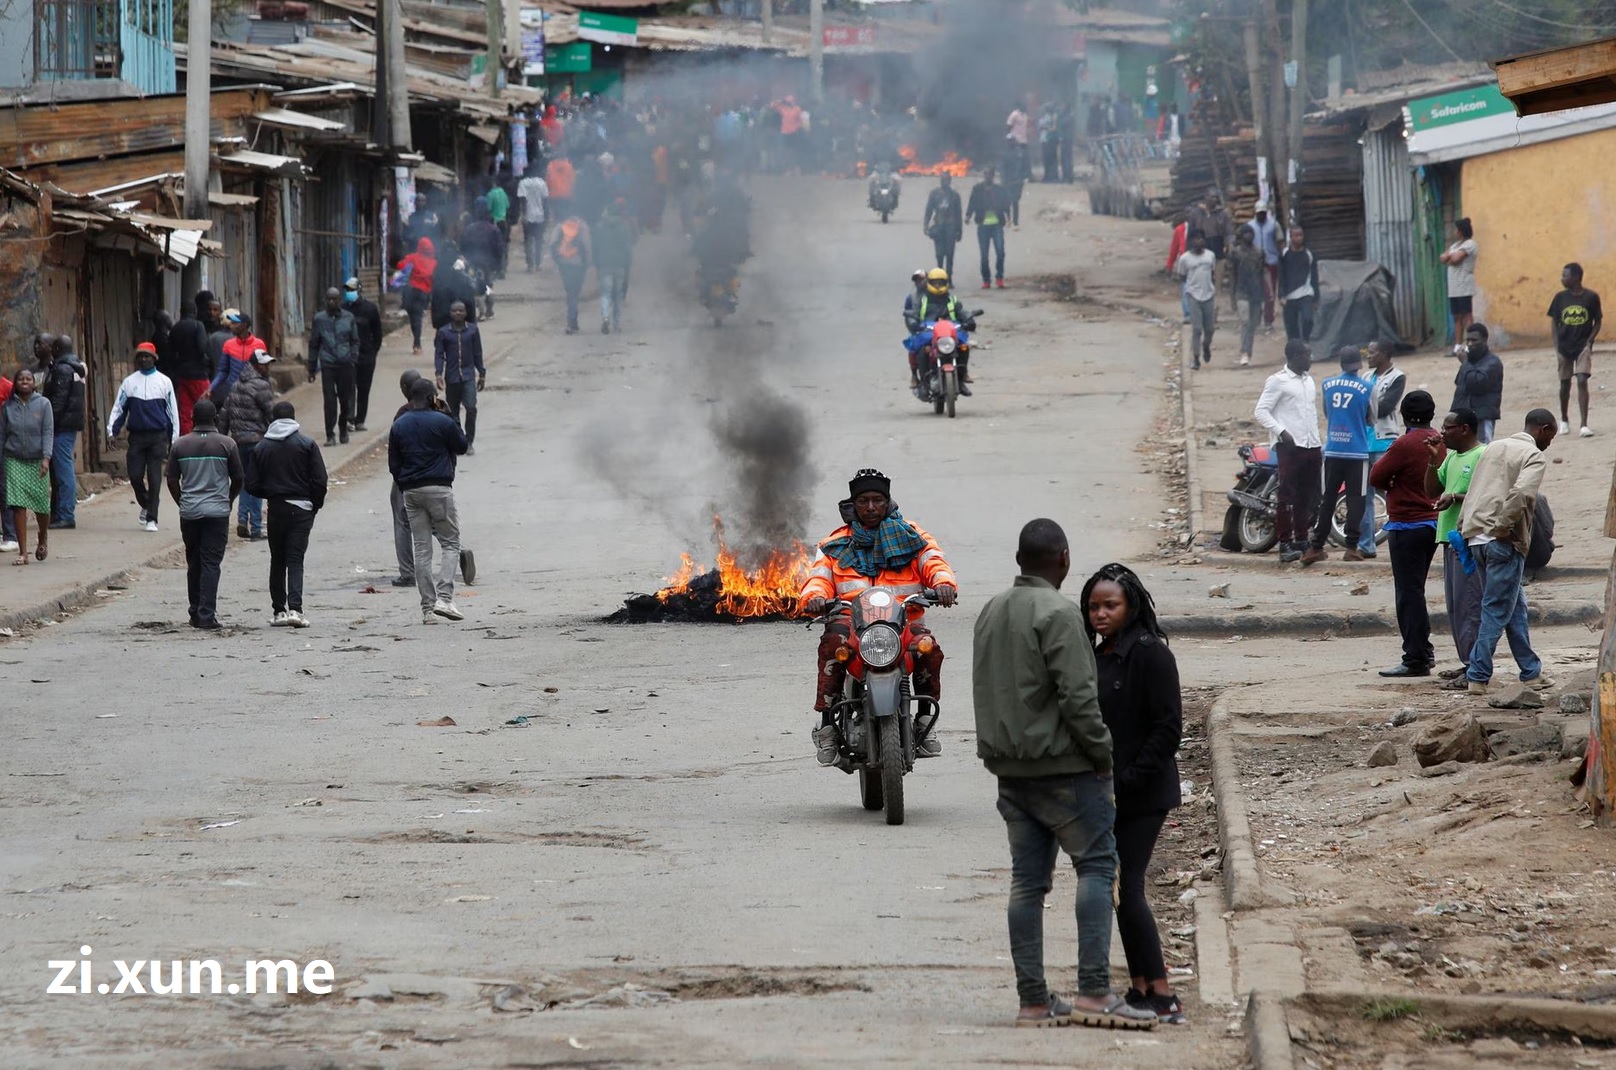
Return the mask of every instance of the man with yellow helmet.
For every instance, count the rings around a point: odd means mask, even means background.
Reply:
[[[975,324],[970,314],[952,291],[948,273],[939,267],[927,272],[925,286],[916,299],[912,312],[906,309],[906,325],[911,333],[905,344],[910,353],[911,387],[919,392],[919,356],[932,341],[931,324],[939,320],[950,320],[959,326],[964,333],[975,329]],[[960,361],[960,393],[965,396],[971,396],[967,349],[963,351]]]

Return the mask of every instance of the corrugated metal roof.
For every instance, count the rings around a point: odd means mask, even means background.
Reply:
[[[346,130],[348,124],[282,108],[270,108],[254,113],[253,118],[261,122],[290,127],[326,132]]]
[[[220,156],[220,161],[259,170],[263,170],[281,174],[300,175],[304,173],[302,162],[297,158],[242,149]]]

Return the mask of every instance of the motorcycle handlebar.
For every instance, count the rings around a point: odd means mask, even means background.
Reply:
[[[810,619],[805,626],[810,628],[815,625],[828,623],[843,610],[851,610],[854,604],[852,600],[838,599],[827,603],[825,612]],[[927,608],[934,608],[942,604],[937,601],[937,591],[932,588],[925,588],[921,592],[907,596],[901,604],[905,607],[914,604]]]

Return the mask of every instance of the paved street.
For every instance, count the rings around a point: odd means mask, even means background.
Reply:
[[[1069,1029],[1031,1034],[1003,1028],[1016,1007],[1003,923],[1008,857],[990,778],[975,757],[968,689],[971,620],[1010,579],[1016,530],[1034,515],[1057,517],[1074,537],[1074,585],[1102,562],[1154,553],[1166,499],[1134,449],[1163,414],[1161,331],[1136,316],[1081,321],[1023,280],[1084,260],[1088,228],[1131,228],[1106,219],[1038,223],[1039,207],[1067,195],[1030,187],[1027,226],[1010,236],[1010,291],[965,295],[984,310],[976,389],[953,422],[933,416],[906,392],[898,312],[909,272],[929,250],[916,225],[926,181],[911,182],[899,215],[885,228],[863,207],[862,184],[801,179],[759,184],[740,315],[715,330],[691,299],[690,262],[672,233],[641,242],[623,334],[561,337],[555,276],[511,273],[487,333],[493,354],[475,456],[464,461],[456,487],[464,540],[478,552],[479,583],[458,593],[464,624],[420,625],[415,592],[393,590],[385,465],[374,458],[345,470],[314,530],[304,631],[270,630],[263,544],[231,547],[221,597],[222,636],[185,628],[183,570],[148,569],[103,605],[0,646],[8,695],[0,719],[8,744],[0,788],[0,985],[8,1066],[166,1066],[410,1067],[735,1064],[1241,1066],[1245,1045],[1183,978],[1193,1026],[1144,1037]],[[810,542],[833,527],[847,477],[868,465],[892,475],[896,501],[942,541],[963,584],[961,607],[930,615],[946,652],[943,754],[908,780],[909,822],[895,829],[859,809],[853,779],[815,767],[808,738],[813,636],[799,626],[612,626],[599,621],[630,592],[654,589],[686,550],[710,556],[710,517],[716,509],[742,541],[748,515],[766,527],[768,489],[805,484]],[[44,995],[49,960],[75,959],[89,944],[95,982],[118,980],[111,959],[328,959],[337,977],[332,997]],[[1075,953],[1070,870],[1060,871],[1049,915],[1051,977],[1068,990]],[[509,984],[539,1007],[597,996],[612,1009],[519,1010]],[[792,463],[790,413],[807,417],[806,469]],[[374,408],[391,413],[393,376],[381,375]]]

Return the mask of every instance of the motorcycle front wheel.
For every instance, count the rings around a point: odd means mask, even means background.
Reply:
[[[1249,553],[1265,553],[1277,543],[1277,529],[1274,518],[1248,508],[1241,507],[1238,528],[1238,536],[1242,549]]]
[[[942,377],[946,413],[949,418],[954,418],[956,414],[956,400],[958,396],[958,387],[956,373],[944,372]]]
[[[1344,493],[1338,501],[1332,520],[1329,539],[1333,546],[1346,548],[1346,533],[1345,529],[1347,509]],[[1389,532],[1384,528],[1388,518],[1384,493],[1377,490],[1375,494],[1375,537],[1374,541],[1377,546],[1384,544],[1389,536]]]
[[[872,723],[880,726],[879,736],[881,764],[880,778],[882,792],[884,796],[886,825],[901,825],[904,821],[904,798],[903,779],[905,774],[904,753],[900,716],[891,716]]]

